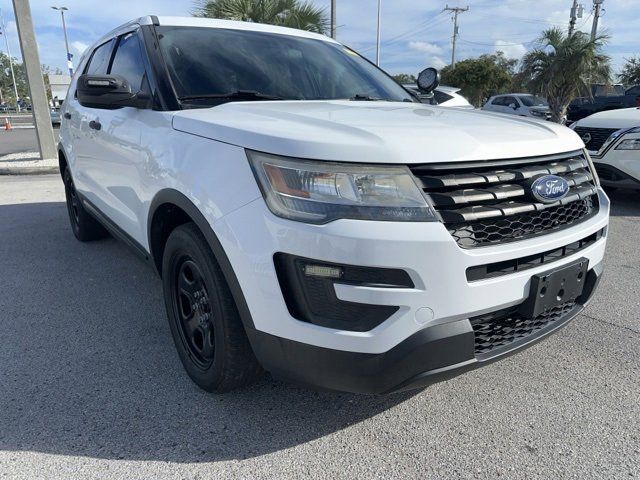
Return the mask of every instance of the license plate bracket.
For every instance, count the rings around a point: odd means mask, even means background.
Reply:
[[[527,318],[534,318],[541,314],[567,302],[574,301],[582,294],[586,278],[589,260],[585,258],[581,258],[571,264],[532,276],[529,295],[519,309],[520,314]]]

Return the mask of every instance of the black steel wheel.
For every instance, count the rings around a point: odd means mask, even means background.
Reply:
[[[193,363],[199,368],[205,370],[210,367],[214,359],[215,347],[215,329],[211,303],[202,273],[193,259],[185,254],[177,258],[173,266],[170,279],[172,283],[171,291],[172,295],[172,303],[175,310],[175,315],[179,322],[179,331],[181,340]]]
[[[81,242],[96,240],[106,237],[108,233],[101,224],[90,215],[84,208],[76,191],[69,168],[67,166],[63,173],[63,180],[65,189],[66,203],[70,221],[71,227],[75,237]]]
[[[194,382],[207,391],[223,392],[243,386],[255,380],[263,372],[253,354],[233,298],[220,268],[204,237],[195,224],[189,223],[177,228],[169,235],[164,251],[162,269],[163,288],[169,324],[179,356],[185,369]]]

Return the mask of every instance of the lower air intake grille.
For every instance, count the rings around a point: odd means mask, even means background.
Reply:
[[[575,302],[567,302],[551,309],[544,313],[531,319],[522,317],[517,311],[517,307],[470,319],[475,335],[475,355],[485,355],[490,353],[494,350],[526,337],[562,319],[578,306]]]

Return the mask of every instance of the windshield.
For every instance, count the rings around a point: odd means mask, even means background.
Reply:
[[[209,106],[229,101],[267,99],[304,100],[346,99],[367,100],[414,101],[411,95],[386,74],[351,50],[341,45],[326,41],[269,33],[215,28],[158,26],[160,48],[177,94],[183,101]],[[210,98],[228,95],[233,98]]]
[[[519,97],[521,101],[525,106],[530,107],[535,106],[548,107],[548,104],[546,100],[540,97],[532,95],[529,95],[525,96],[521,96]]]

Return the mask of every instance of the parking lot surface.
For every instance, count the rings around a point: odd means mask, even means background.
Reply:
[[[152,479],[275,478],[633,478],[640,475],[640,195],[614,192],[605,275],[594,301],[582,315],[552,337],[513,357],[417,392],[376,397],[312,391],[266,378],[251,388],[222,395],[207,394],[193,385],[183,370],[172,343],[162,301],[160,280],[121,244],[111,239],[83,245],[75,240],[69,228],[61,181],[56,175],[24,177],[0,177],[0,477],[13,479],[60,478],[147,478]]]
[[[11,154],[26,152],[34,152],[38,151],[38,147],[36,131],[34,128],[15,128],[9,131],[3,129],[3,125],[0,125],[0,157]],[[54,127],[54,135],[57,140],[59,132],[59,127]],[[2,120],[2,116],[0,114],[0,120]]]

